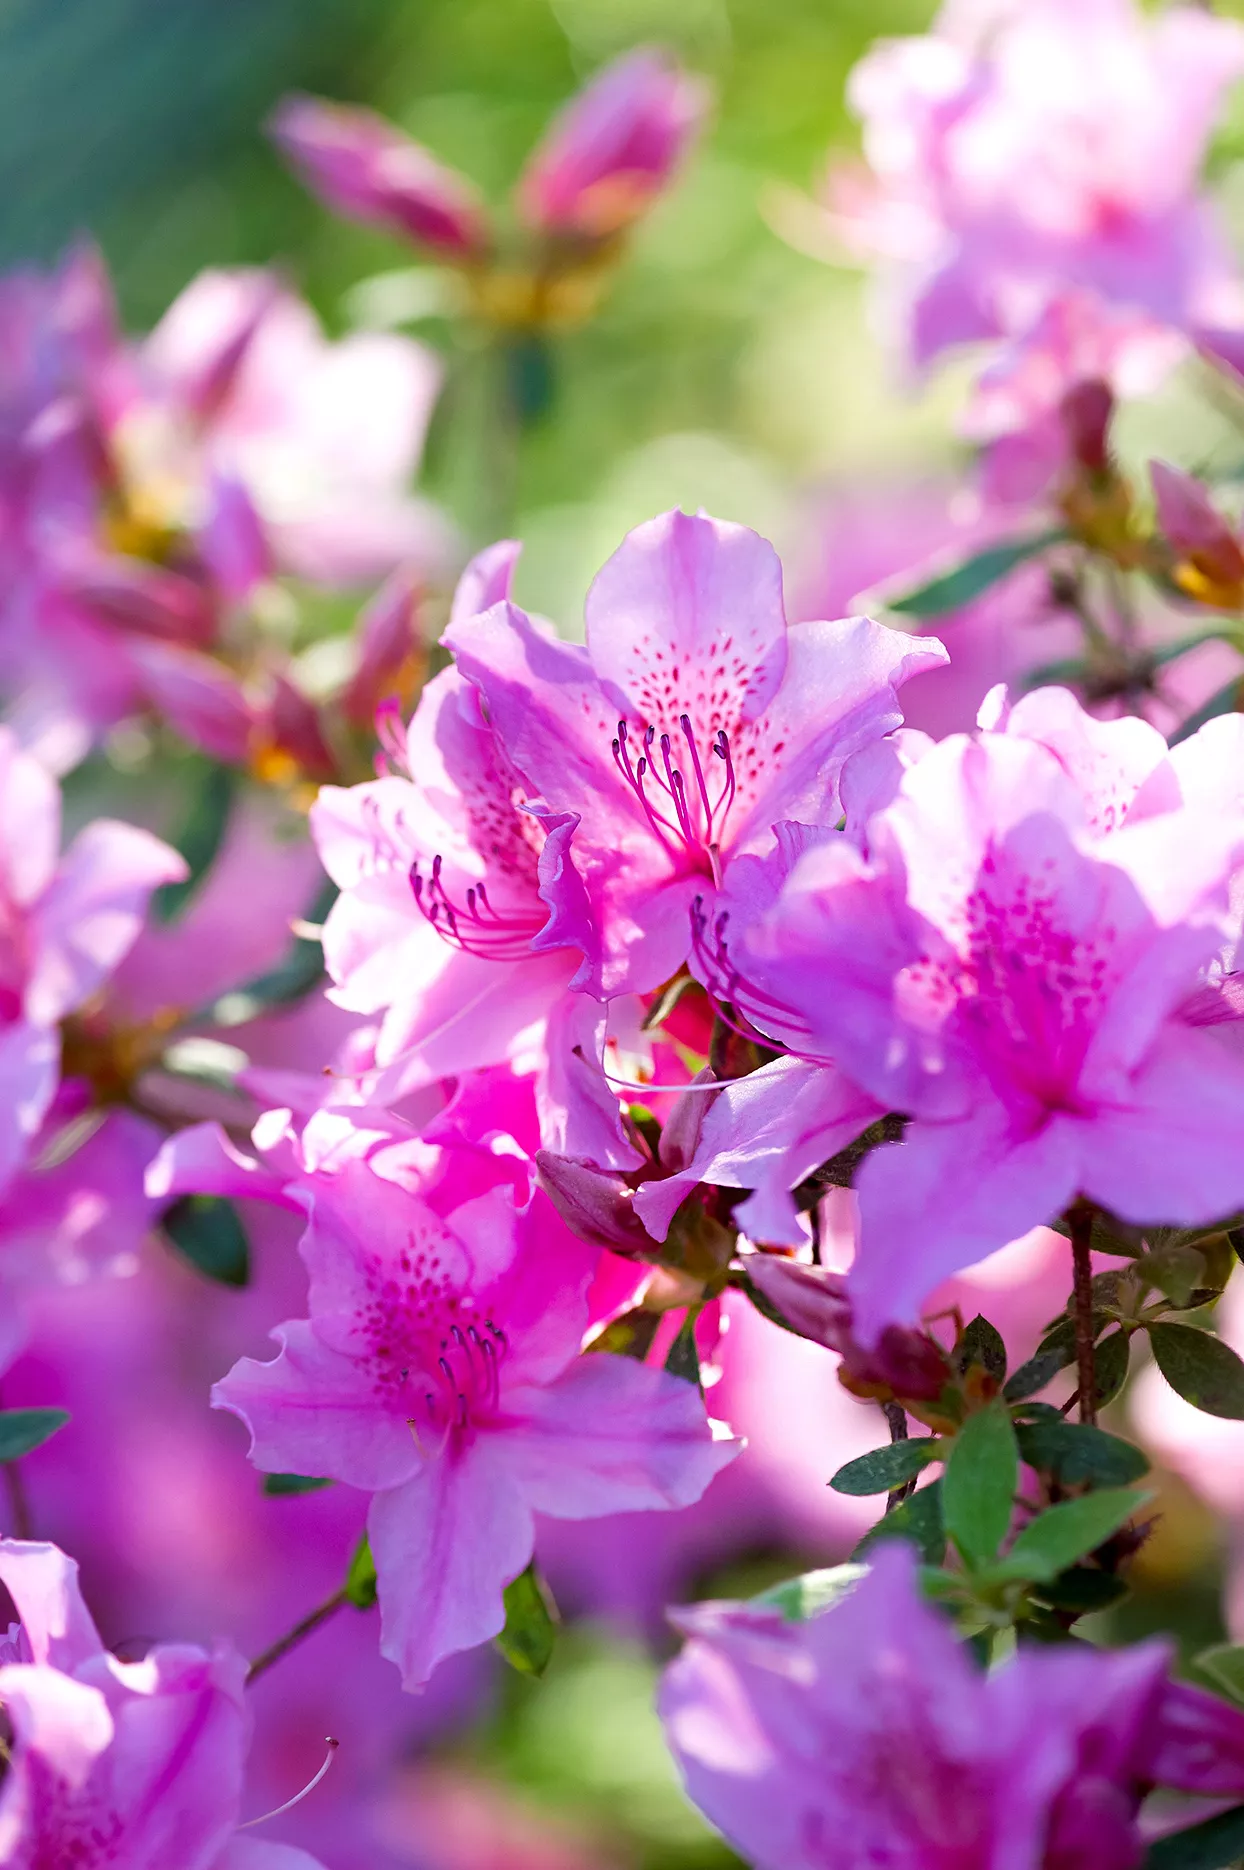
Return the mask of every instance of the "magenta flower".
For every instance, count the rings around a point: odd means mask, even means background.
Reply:
[[[701,127],[708,103],[707,86],[685,73],[660,51],[640,48],[607,66],[558,114],[528,162],[517,188],[520,215],[535,230],[564,239],[596,240],[619,233],[647,210],[654,198],[665,191]]]
[[[1197,184],[1204,151],[1223,92],[1244,70],[1244,34],[1238,24],[1180,5],[1149,18],[1128,0],[1034,0],[967,19],[948,11],[929,35],[884,42],[869,52],[851,77],[850,102],[864,121],[866,170],[835,177],[834,224],[858,249],[880,259],[885,287],[902,324],[904,353],[919,367],[953,345],[1001,339],[1021,347],[1073,280],[1106,325],[1123,318],[1115,367],[1125,388],[1132,349],[1144,353],[1164,331],[1197,340],[1207,328],[1240,327],[1244,305],[1225,241]]]
[[[829,1060],[888,1109],[912,1118],[902,1143],[874,1151],[858,1175],[862,1239],[850,1281],[861,1337],[914,1316],[922,1298],[943,1278],[1058,1214],[1080,1193],[1134,1223],[1214,1221],[1244,1201],[1244,1063],[1187,1019],[1183,1006],[1221,965],[1220,950],[1235,935],[1227,893],[1244,855],[1244,824],[1237,799],[1208,802],[1195,794],[1213,749],[1191,742],[1168,762],[1162,737],[1140,721],[1094,722],[1064,690],[1034,693],[977,739],[952,736],[879,785],[861,850],[848,836],[815,845],[800,859],[769,915],[724,937],[739,982],[735,1001],[756,1024],[803,1058]]]
[[[788,626],[783,607],[781,566],[771,546],[747,528],[673,511],[633,531],[598,575],[587,597],[585,648],[559,641],[510,603],[452,623],[445,639],[461,674],[481,692],[493,733],[524,786],[528,811],[548,832],[541,853],[550,918],[539,941],[577,947],[584,957],[573,984],[601,998],[651,990],[674,973],[689,953],[696,900],[706,914],[737,855],[768,849],[779,820],[834,821],[838,773],[849,754],[900,724],[896,689],[909,676],[946,660],[936,639],[913,639],[862,618]],[[452,903],[461,928],[468,915]]]
[[[666,1676],[659,1702],[665,1729],[692,1798],[756,1870],[860,1870],[883,1863],[914,1870],[981,1870],[1132,1870],[1143,1854],[1136,1813],[1153,1780],[1184,1790],[1238,1790],[1239,1713],[1210,1696],[1166,1683],[1166,1645],[1151,1642],[1113,1653],[1074,1643],[1055,1650],[1021,1649],[1011,1662],[983,1675],[942,1617],[919,1601],[910,1551],[898,1542],[877,1549],[870,1572],[845,1601],[804,1623],[786,1623],[778,1611],[745,1604],[708,1604],[677,1615],[690,1640]]]
[[[373,1494],[367,1523],[379,1581],[383,1650],[412,1687],[423,1683],[443,1656],[481,1643],[503,1627],[502,1591],[532,1557],[534,1511],[572,1519],[690,1504],[737,1449],[714,1439],[696,1387],[655,1368],[606,1353],[579,1356],[597,1255],[572,1238],[534,1185],[524,1158],[480,1148],[437,1151],[416,1143],[376,1164],[353,1161],[311,1178],[310,1225],[301,1247],[310,1275],[310,1318],[280,1327],[281,1355],[270,1364],[243,1359],[215,1390],[214,1401],[247,1421],[258,1467],[335,1477]]]
[[[18,1870],[73,1863],[75,1870],[102,1870],[122,1863],[131,1870],[321,1870],[308,1853],[238,1835],[249,1724],[243,1693],[246,1664],[224,1646],[211,1653],[189,1645],[159,1644],[140,1662],[124,1663],[105,1651],[78,1590],[77,1566],[52,1545],[0,1541],[0,1575],[18,1610],[22,1626],[0,1654],[0,1693],[12,1730],[11,1753],[0,1797],[0,1860]]]

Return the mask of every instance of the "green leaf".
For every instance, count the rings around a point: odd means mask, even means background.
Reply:
[[[867,1573],[868,1567],[862,1564],[849,1563],[829,1568],[815,1570],[781,1582],[760,1593],[749,1601],[762,1606],[772,1606],[780,1610],[787,1621],[797,1622],[805,1621],[841,1601]]]
[[[1195,1667],[1208,1676],[1217,1688],[1237,1703],[1244,1704],[1244,1645],[1222,1644],[1204,1650],[1194,1658]]]
[[[544,1673],[552,1656],[556,1634],[556,1622],[547,1589],[538,1575],[533,1561],[504,1591],[505,1624],[495,1644],[511,1666],[522,1673],[538,1677]]]
[[[630,1357],[640,1362],[644,1361],[653,1342],[660,1323],[660,1314],[636,1307],[614,1318],[587,1346],[589,1352],[609,1352]]]
[[[202,882],[220,850],[227,830],[236,790],[236,776],[226,767],[196,758],[193,763],[201,768],[201,775],[194,786],[184,818],[170,840],[188,864],[189,875],[183,881],[162,886],[152,897],[153,916],[158,922],[169,923],[179,915]]]
[[[1244,697],[1244,683],[1237,674],[1187,718],[1169,738],[1169,744],[1174,747],[1190,737],[1209,721],[1223,715],[1239,711]]]
[[[359,1609],[369,1609],[375,1604],[377,1596],[377,1574],[368,1538],[365,1532],[352,1556],[342,1588],[347,1601]]]
[[[1123,1579],[1111,1573],[1085,1565],[1076,1565],[1058,1574],[1055,1578],[1035,1587],[1035,1594],[1042,1603],[1061,1611],[1082,1615],[1110,1608],[1128,1594],[1128,1585]]]
[[[33,1408],[27,1409],[0,1411],[0,1463],[16,1461],[39,1447],[70,1420],[70,1412],[57,1408]]]
[[[999,1332],[983,1315],[977,1314],[965,1328],[954,1352],[954,1363],[961,1374],[974,1364],[980,1366],[1000,1384],[1005,1381],[1007,1370],[1007,1356],[1005,1344]]]
[[[1190,1326],[1163,1321],[1147,1327],[1156,1363],[1168,1383],[1181,1397],[1208,1414],[1231,1420],[1244,1420],[1244,1362],[1222,1339]]]
[[[935,1437],[921,1437],[898,1441],[872,1451],[845,1464],[830,1480],[829,1485],[839,1493],[860,1497],[891,1491],[914,1479],[928,1461],[937,1455],[940,1445]]]
[[[1017,1427],[1017,1436],[1022,1459],[1031,1467],[1052,1474],[1064,1485],[1090,1484],[1099,1487],[1124,1486],[1141,1478],[1150,1465],[1142,1451],[1132,1444],[1090,1425],[1048,1419]]]
[[[1070,1351],[1060,1342],[1036,1354],[1013,1373],[1004,1386],[1003,1397],[1009,1403],[1022,1402],[1044,1388],[1063,1368],[1074,1361],[1074,1347]]]
[[[1206,1269],[1205,1259],[1198,1250],[1187,1244],[1172,1243],[1152,1251],[1136,1263],[1136,1271],[1162,1293],[1178,1311],[1186,1309],[1194,1292],[1203,1282]]]
[[[276,965],[216,999],[210,1007],[209,1016],[218,1026],[228,1027],[242,1024],[271,1010],[296,1003],[312,991],[324,978],[323,945],[316,934],[295,933],[283,957]],[[312,930],[323,924],[338,894],[337,886],[328,881],[316,898],[305,919]]]
[[[1130,1354],[1130,1336],[1126,1331],[1119,1329],[1104,1337],[1094,1348],[1094,1387],[1098,1408],[1103,1407],[1115,1398],[1121,1390],[1128,1374]]]
[[[1150,1846],[1143,1861],[1143,1870],[1228,1870],[1244,1856],[1244,1804],[1210,1818],[1184,1831],[1161,1838]]]
[[[993,1570],[991,1576],[1049,1582],[1109,1539],[1152,1496],[1132,1488],[1103,1489],[1051,1507],[1021,1529],[1006,1557]]]
[[[1014,1427],[1004,1406],[999,1401],[969,1417],[955,1438],[947,1458],[943,1484],[943,1512],[946,1531],[968,1565],[976,1569],[993,1559],[1010,1526],[1018,1478],[1018,1451]]]
[[[163,1230],[180,1253],[204,1275],[219,1283],[235,1287],[247,1286],[251,1274],[248,1241],[233,1203],[222,1197],[206,1195],[189,1195],[181,1198],[166,1210],[161,1221]]]
[[[699,1306],[688,1307],[686,1315],[666,1357],[665,1368],[669,1373],[702,1388],[698,1351],[695,1335],[695,1327]]]
[[[945,1553],[946,1538],[942,1514],[942,1482],[939,1478],[916,1492],[900,1505],[880,1519],[862,1538],[852,1555],[853,1560],[862,1559],[876,1544],[891,1538],[904,1538],[916,1546],[924,1563],[929,1566],[940,1566]]]
[[[335,1484],[330,1478],[312,1477],[289,1473],[270,1473],[263,1477],[262,1490],[265,1495],[271,1497],[295,1496],[323,1489]]]
[[[989,546],[956,567],[897,599],[884,599],[885,608],[899,614],[922,618],[943,617],[963,608],[1005,577],[1020,564],[1066,539],[1063,530],[1052,530],[1030,537]]]

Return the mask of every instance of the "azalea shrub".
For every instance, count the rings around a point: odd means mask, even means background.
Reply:
[[[1244,230],[1234,226],[1244,22],[1212,7],[1113,0],[948,0],[936,18],[860,47],[844,93],[857,133],[810,190],[727,161],[732,105],[686,50],[631,43],[599,61],[500,180],[495,148],[460,167],[368,102],[289,89],[267,118],[268,148],[317,221],[388,245],[339,330],[281,265],[209,265],[135,338],[94,240],[0,278],[0,1588],[0,1864],[31,1870],[859,1870],[1225,1870],[1244,1861],[1244,974],[1237,966],[1244,912]],[[635,285],[679,197],[716,161],[715,183],[815,293],[854,267],[875,319],[856,340],[943,432],[938,474],[850,459],[830,483],[791,471],[778,524],[745,474],[721,502],[722,452],[683,450],[706,484],[671,506],[655,454],[621,501],[531,503],[585,356],[650,345]],[[549,564],[593,548],[581,609]]]

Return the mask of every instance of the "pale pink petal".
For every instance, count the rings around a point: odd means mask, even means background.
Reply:
[[[21,1166],[32,1138],[37,1134],[57,1090],[61,1048],[59,1032],[21,1021],[0,1030],[0,1189],[5,1185]]]
[[[302,1213],[305,1205],[285,1192],[286,1177],[275,1174],[264,1164],[238,1150],[218,1122],[191,1124],[165,1139],[146,1171],[144,1188],[151,1200],[171,1202],[185,1195],[203,1194],[232,1198],[255,1198],[274,1202]]]
[[[3,855],[0,859],[0,889],[8,903],[21,908],[29,906],[48,887],[55,869],[59,847],[61,815],[60,798],[56,782],[39,761],[20,750],[10,729],[0,729],[0,822],[4,824]]]
[[[1206,1032],[1166,1029],[1116,1108],[1100,1108],[1084,1126],[1082,1191],[1126,1220],[1190,1225],[1220,1219],[1244,1205],[1244,1064]]]
[[[14,1602],[28,1640],[33,1662],[71,1674],[103,1653],[102,1644],[80,1592],[77,1564],[53,1544],[0,1540],[0,1578]]]

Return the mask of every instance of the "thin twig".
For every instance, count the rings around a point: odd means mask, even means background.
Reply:
[[[23,1476],[17,1461],[10,1461],[3,1464],[6,1485],[12,1518],[14,1536],[23,1542],[34,1538],[33,1515]]]
[[[1073,1299],[1079,1411],[1081,1423],[1096,1424],[1097,1414],[1093,1304],[1091,1246],[1093,1211],[1089,1204],[1079,1201],[1067,1210],[1066,1219],[1070,1228],[1073,1262]]]
[[[246,1678],[248,1685],[331,1617],[348,1600],[344,1585],[334,1593],[251,1662]]]
[[[895,1400],[881,1404],[889,1426],[891,1444],[910,1439],[906,1414],[901,1404]],[[888,1492],[886,1510],[887,1515],[903,1502],[914,1488],[914,1479]]]

